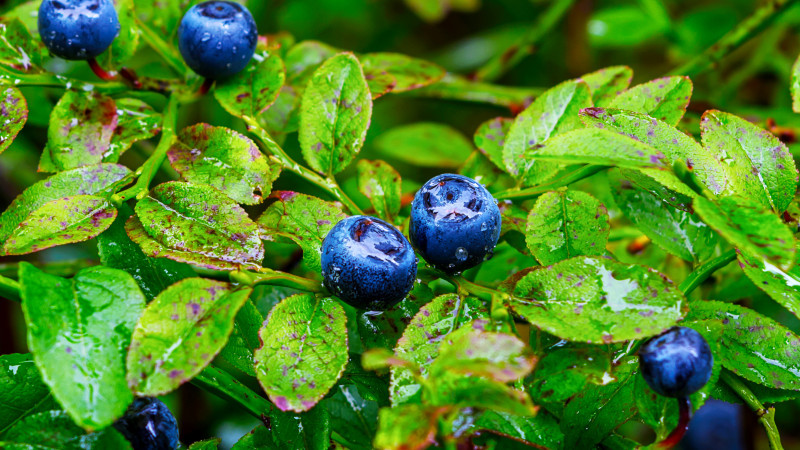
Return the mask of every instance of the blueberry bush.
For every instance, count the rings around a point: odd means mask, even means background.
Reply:
[[[796,135],[800,130],[800,6],[796,0],[667,1],[511,0],[261,1],[129,0],[9,0],[0,5],[0,447],[11,449],[240,449],[516,449],[667,448],[678,444],[689,427],[687,445],[714,445],[712,422],[723,421],[731,448],[800,448],[800,263],[797,234],[800,229]],[[690,416],[708,402],[709,410],[690,423]]]

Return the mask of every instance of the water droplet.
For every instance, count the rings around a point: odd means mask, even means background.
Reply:
[[[211,39],[211,37],[210,33],[204,33],[201,39],[201,42],[205,42]]]
[[[452,269],[453,268],[455,267],[455,264],[451,263],[449,265],[448,263],[448,268]]]
[[[487,231],[488,227],[488,223],[486,222],[484,222],[481,226],[481,231]]]
[[[222,41],[218,41],[216,45],[216,49],[221,49],[222,47]]]
[[[233,54],[236,54],[237,52],[237,48],[236,46],[232,46],[232,50],[231,48]]]
[[[455,252],[455,256],[458,261],[461,262],[465,261],[468,257],[468,252],[465,248],[461,247],[458,247]]]

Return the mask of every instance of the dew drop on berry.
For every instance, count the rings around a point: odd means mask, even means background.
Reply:
[[[211,39],[211,37],[210,33],[204,33],[201,39],[201,42],[205,42]]]
[[[461,262],[465,261],[468,257],[468,253],[466,249],[462,247],[458,247],[455,252],[455,256],[458,261]]]
[[[488,227],[488,223],[486,222],[484,222],[481,226],[481,231],[487,231]]]

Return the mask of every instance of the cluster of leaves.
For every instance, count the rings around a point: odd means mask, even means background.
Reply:
[[[66,89],[52,112],[39,168],[51,176],[30,186],[0,216],[0,254],[17,255],[94,239],[102,262],[64,278],[21,262],[17,279],[2,282],[20,297],[30,353],[0,356],[0,399],[6,408],[0,419],[0,441],[7,449],[46,446],[123,449],[128,443],[111,427],[136,396],[162,396],[191,381],[239,405],[264,421],[233,448],[327,448],[332,440],[347,448],[423,448],[434,443],[518,444],[552,448],[632,448],[640,445],[615,432],[632,419],[650,425],[661,439],[677,421],[677,404],[652,392],[640,377],[636,356],[638,343],[679,323],[701,332],[712,346],[716,366],[710,383],[692,398],[695,409],[711,397],[735,402],[745,389],[764,403],[800,398],[800,338],[786,327],[747,307],[715,300],[716,288],[695,289],[720,266],[729,279],[745,276],[791,313],[800,316],[800,272],[797,265],[797,168],[788,147],[770,133],[726,111],[706,111],[696,131],[680,127],[693,90],[689,77],[669,76],[630,87],[632,70],[623,66],[609,67],[560,84],[539,94],[532,102],[485,89],[478,101],[523,109],[516,117],[493,117],[475,130],[474,145],[445,124],[421,123],[393,128],[374,142],[387,158],[426,167],[453,168],[485,184],[500,202],[504,233],[494,258],[463,277],[449,278],[423,267],[413,291],[396,307],[380,314],[354,310],[326,292],[319,281],[321,241],[338,220],[363,211],[339,185],[335,176],[355,164],[357,189],[369,200],[369,212],[404,228],[409,215],[400,173],[385,161],[359,159],[377,98],[417,90],[471,91],[473,84],[427,61],[392,53],[352,54],[316,41],[295,42],[288,34],[265,36],[247,70],[215,86],[213,95],[225,111],[244,122],[248,134],[201,122],[176,130],[177,110],[192,101],[200,81],[188,72],[169,39],[186,2],[137,2],[118,0],[123,32],[101,62],[116,68],[135,53],[142,37],[174,72],[166,79],[142,78],[144,89],[169,97],[161,113],[123,83],[88,83],[50,74],[30,14],[39,2],[27,2],[4,15],[0,27],[0,104],[6,120],[0,125],[0,153],[8,147],[27,121],[28,107],[18,85],[46,83]],[[119,165],[120,156],[135,143],[159,135],[161,140],[141,168]],[[291,172],[318,186],[327,198],[272,188],[283,172]],[[294,244],[302,250],[302,274],[274,269],[269,261]],[[149,187],[153,176],[166,159],[178,179]],[[266,288],[277,300],[265,311],[253,301],[253,290]],[[297,138],[306,166],[296,162],[281,146]],[[628,250],[641,242],[654,243],[644,256]],[[241,205],[263,205],[256,219]],[[740,381],[732,390],[721,373]],[[214,439],[190,448],[216,448]],[[449,6],[469,8],[470,2],[448,2]]]

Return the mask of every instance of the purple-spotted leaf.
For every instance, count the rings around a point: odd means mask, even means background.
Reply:
[[[455,294],[446,294],[435,298],[421,309],[414,317],[409,324],[395,347],[395,354],[400,358],[419,366],[423,375],[427,375],[430,365],[439,353],[439,346],[443,339],[452,331],[474,319],[488,318],[488,314],[483,303],[476,299],[471,297],[462,298]],[[394,367],[391,372],[390,398],[394,406],[419,400],[422,388],[409,370],[401,367]],[[485,324],[485,321],[476,321],[477,325]]]
[[[730,187],[715,189],[712,185],[711,190],[715,192],[722,191],[726,194],[732,193],[754,199],[780,213],[786,209],[794,197],[797,186],[798,174],[791,151],[773,134],[735,115],[715,110],[710,110],[703,114],[701,121],[702,142],[709,152],[720,155],[720,164],[729,165],[730,178],[734,180]]]
[[[388,159],[396,160],[423,167],[451,168],[460,167],[473,151],[473,145],[459,131],[447,125],[429,122],[421,122],[394,128],[382,134],[376,139],[374,144],[382,156]]]
[[[152,396],[161,395],[172,391],[198,374],[209,364],[225,345],[234,327],[234,318],[253,290],[249,287],[236,288],[229,283],[201,278],[189,278],[172,285],[156,297],[147,307],[136,325],[127,357],[127,380],[130,387],[136,394]]]
[[[363,145],[372,115],[372,99],[359,60],[352,53],[341,53],[330,58],[315,71],[302,96],[300,119],[299,139],[304,158],[313,169],[323,174],[331,175],[344,170],[360,150]]]
[[[241,266],[258,268],[264,255],[264,249],[256,225],[242,208],[223,194],[207,186],[180,182],[168,182],[155,187],[148,196],[138,202],[135,208],[139,224],[146,234],[140,233],[136,221],[130,220],[126,228],[131,239],[141,245],[144,252],[150,256],[162,256],[179,261],[193,263],[192,255],[197,255],[196,263],[221,270],[233,270]],[[162,255],[153,243],[170,250]]]
[[[446,337],[440,345],[438,356],[430,366],[430,377],[435,380],[438,375],[450,372],[483,377],[502,382],[511,382],[526,376],[532,371],[537,358],[531,349],[517,337],[509,334],[491,332],[467,325],[457,330]]]
[[[602,107],[609,105],[618,96],[628,88],[633,76],[633,72],[631,68],[627,66],[610,66],[582,76],[579,79],[588,85],[592,94],[592,101],[595,106]]]
[[[321,248],[322,242],[334,225],[346,217],[339,203],[325,201],[308,195],[287,191],[276,191],[271,195],[278,200],[270,205],[256,221],[264,239],[270,239],[274,236],[281,236],[290,238],[302,248],[304,261],[313,270],[321,270]]]
[[[55,397],[78,425],[90,431],[107,427],[123,415],[133,396],[125,381],[125,353],[130,343],[133,329],[145,305],[145,298],[131,276],[124,271],[98,266],[81,270],[71,280],[47,274],[28,263],[22,263],[19,270],[23,311],[28,331],[28,345],[45,382]]]
[[[209,185],[219,190],[238,203],[247,204],[259,204],[270,192],[274,181],[280,175],[280,166],[266,158],[253,141],[241,134],[224,127],[215,127],[204,123],[200,123],[183,129],[168,152],[168,157],[173,168],[188,182]]]
[[[214,96],[224,109],[234,116],[255,118],[275,101],[280,92],[285,80],[285,71],[284,64],[277,52],[262,54],[257,54],[253,62],[246,69],[231,77],[218,83],[214,89]]]
[[[4,242],[14,231],[36,211],[49,202],[58,200],[71,196],[96,194],[127,176],[130,172],[126,167],[115,164],[99,164],[58,173],[27,188],[22,194],[17,197],[0,217],[0,242]]]
[[[306,412],[320,401],[342,375],[348,360],[348,349],[345,311],[334,298],[318,298],[312,294],[298,294],[285,299],[272,309],[260,333],[263,344],[255,353],[257,378],[272,402],[283,411]]]
[[[527,246],[533,256],[543,265],[549,265],[573,257],[582,255],[591,256],[599,256],[605,254],[610,228],[608,211],[605,206],[592,196],[581,191],[568,190],[548,192],[539,197],[528,215],[525,234]]]
[[[4,243],[0,252],[5,255],[20,255],[38,251],[53,247],[87,240],[95,237],[111,226],[117,215],[117,211],[107,199],[100,197],[85,195],[77,195],[51,201],[38,208],[17,226]]]
[[[685,315],[688,305],[682,293],[665,276],[654,270],[643,266],[626,264],[603,258],[577,257],[550,266],[534,268],[516,281],[509,305],[518,314],[531,324],[557,337],[571,341],[599,344],[624,341],[656,335],[674,325]]]
[[[382,94],[390,92],[398,93],[420,88],[433,84],[443,78],[446,73],[444,69],[430,62],[397,53],[369,53],[360,56],[365,75],[374,97],[376,93]]]
[[[480,152],[487,156],[491,162],[504,171],[507,171],[503,158],[503,148],[505,144],[505,140],[510,128],[514,122],[513,118],[497,117],[482,123],[475,133],[474,138],[474,143]]]
[[[560,165],[551,161],[537,161],[534,150],[551,137],[583,127],[578,114],[581,109],[592,106],[592,96],[588,85],[582,81],[571,80],[562,83],[546,91],[521,113],[516,118],[507,133],[503,150],[503,159],[509,172],[522,180],[528,185],[538,184],[554,176]]]
[[[305,88],[306,84],[316,69],[325,61],[340,51],[330,45],[317,41],[302,41],[291,47],[286,54],[285,59],[285,63],[287,75],[287,83],[297,88],[302,92]]]
[[[738,257],[739,265],[750,280],[777,302],[785,307],[794,315],[800,317],[800,266],[794,265],[786,271],[780,269],[768,261],[746,256],[740,253]]]
[[[386,162],[379,160],[371,161],[362,159],[357,163],[359,191],[365,195],[370,201],[378,216],[384,218],[391,222],[391,217],[397,215],[401,206],[401,181],[400,174]]]
[[[627,168],[638,169],[666,169],[665,156],[661,151],[636,139],[608,130],[597,128],[584,128],[561,134],[549,139],[543,143],[526,151],[525,160],[534,159],[547,162],[576,163],[586,163],[600,165],[610,165]]]
[[[695,198],[694,208],[700,218],[731,244],[747,256],[766,261],[782,270],[789,270],[795,260],[796,250],[793,234],[790,228],[777,216],[760,203],[750,198],[732,196],[720,198],[713,202],[702,197]]]
[[[11,144],[26,122],[28,115],[28,108],[26,100],[20,91],[13,87],[0,88],[0,115],[3,119],[0,125],[0,154]]]
[[[31,34],[22,21],[18,18],[11,19],[0,19],[0,66],[6,66],[16,71],[33,73],[41,71],[40,65],[41,65],[44,46],[40,38],[33,38]],[[11,84],[4,81],[5,76],[0,76],[0,84]]]
[[[116,105],[118,118],[117,125],[114,130],[109,148],[110,155],[104,157],[103,161],[116,161],[123,152],[130,148],[133,143],[151,138],[159,133],[161,128],[162,116],[146,103],[140,100],[131,98],[116,99]]]
[[[687,319],[702,321],[721,321],[723,331],[718,352],[714,354],[715,359],[719,358],[723,366],[747,380],[773,388],[800,390],[800,337],[782,325],[750,309],[737,305],[715,301],[694,302]]]
[[[672,125],[677,125],[685,113],[691,97],[693,86],[691,81],[688,77],[680,76],[671,76],[653,80],[633,87],[618,95],[609,106],[620,109],[643,113]]]

